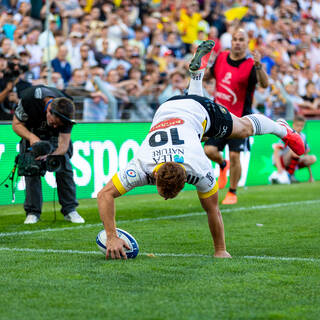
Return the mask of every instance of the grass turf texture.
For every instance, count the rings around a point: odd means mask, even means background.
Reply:
[[[239,203],[233,207],[221,205],[224,221],[228,251],[233,255],[233,259],[212,259],[212,242],[205,216],[202,211],[195,192],[182,192],[177,199],[164,201],[158,195],[128,196],[116,199],[118,226],[134,235],[139,242],[141,254],[134,260],[122,261],[106,261],[95,245],[95,237],[102,228],[97,211],[96,200],[80,200],[79,212],[86,220],[84,227],[65,222],[61,214],[57,212],[57,221],[53,222],[52,203],[45,203],[41,222],[35,225],[23,225],[24,215],[22,205],[0,206],[0,319],[315,319],[319,319],[320,309],[320,259],[319,196],[320,182],[312,184],[299,184],[287,186],[263,186],[238,189]],[[70,250],[83,252],[77,253],[38,251],[39,249]],[[29,233],[20,233],[28,230],[32,232],[49,228],[47,232]],[[150,219],[176,215],[175,218],[154,220]],[[35,251],[13,251],[13,247],[21,250],[28,248]],[[156,257],[150,257],[144,253],[154,253]],[[298,258],[293,260],[285,260],[281,258]],[[265,256],[276,259],[257,258]],[[224,190],[220,195],[221,200],[224,196]],[[7,233],[18,232],[14,236]]]

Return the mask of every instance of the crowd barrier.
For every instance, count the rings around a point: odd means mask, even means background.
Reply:
[[[74,154],[71,160],[74,171],[74,178],[77,188],[77,199],[95,198],[100,190],[119,168],[123,167],[134,155],[150,127],[150,123],[126,122],[109,122],[107,123],[79,123],[72,129],[72,138],[74,149]],[[242,175],[239,186],[263,185],[268,184],[268,177],[274,170],[272,163],[272,144],[278,141],[277,137],[267,135],[250,138],[251,152],[245,152],[241,154],[242,170]],[[0,183],[11,173],[15,158],[18,153],[19,138],[13,131],[9,123],[0,124]],[[320,159],[320,121],[307,121],[305,131],[311,148],[311,153],[316,155]],[[51,201],[57,199],[54,173],[48,171],[43,179],[43,201]],[[12,195],[11,184],[9,180],[0,186],[0,205],[12,204]],[[25,186],[23,177],[16,177],[15,203],[23,203]],[[139,194],[156,192],[154,185],[134,189],[128,194]],[[296,175],[297,179],[305,182],[308,178],[307,169],[302,169]],[[320,160],[312,168],[315,180],[320,180]],[[190,190],[195,187],[186,184],[185,190]],[[220,169],[215,166],[216,177]]]

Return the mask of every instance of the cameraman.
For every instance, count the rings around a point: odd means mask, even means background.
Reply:
[[[73,172],[70,161],[73,152],[71,140],[70,139],[72,127],[75,122],[72,119],[75,112],[74,104],[67,95],[55,88],[39,85],[25,89],[20,93],[21,97],[14,114],[12,126],[14,132],[22,138],[20,145],[20,153],[26,152],[32,145],[41,140],[48,141],[52,144],[55,150],[50,155],[65,155],[65,160],[61,170],[56,172],[56,178],[59,201],[62,207],[61,211],[64,216],[65,220],[75,223],[84,223],[84,219],[77,213],[76,208],[78,205],[76,198],[76,189],[73,177]],[[24,204],[24,208],[27,216],[24,222],[26,224],[33,224],[38,222],[41,214],[42,202],[42,195],[40,174],[36,176],[25,176],[26,186],[26,195]],[[40,160],[45,160],[46,155],[42,155]]]

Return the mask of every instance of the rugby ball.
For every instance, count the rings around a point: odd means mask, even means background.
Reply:
[[[130,248],[130,250],[126,249],[125,250],[128,259],[129,258],[134,258],[138,255],[139,251],[139,247],[137,242],[135,238],[130,234],[127,231],[117,228],[116,229],[118,237],[126,241]],[[101,230],[98,234],[96,238],[96,243],[101,252],[105,254],[106,256],[106,249],[107,251],[106,244],[107,238],[105,230]]]

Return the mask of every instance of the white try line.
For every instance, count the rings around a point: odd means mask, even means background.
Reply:
[[[265,209],[269,209],[301,205],[311,205],[315,204],[320,203],[320,200],[308,200],[306,201],[291,202],[283,203],[279,203],[267,205],[262,205],[246,207],[242,207],[225,209],[221,209],[221,212],[224,213],[244,211],[248,211]],[[79,229],[80,230],[84,228],[102,227],[102,223],[97,223],[95,224],[87,224],[75,226],[59,228],[51,228],[36,230],[21,231],[0,233],[0,237],[6,237],[27,235],[39,233],[60,231],[69,230]],[[118,220],[117,225],[129,223],[145,222],[162,220],[177,219],[196,216],[205,215],[205,212],[192,212],[194,213],[189,213],[177,215],[163,216],[151,218],[145,218],[126,220]]]
[[[0,251],[20,252],[41,253],[49,254],[53,253],[66,254],[72,254],[95,255],[102,255],[101,251],[89,251],[73,250],[67,249],[69,250],[45,249],[23,248],[14,248],[0,247]],[[235,256],[234,259],[246,259],[265,260],[288,261],[314,262],[320,263],[320,259],[314,258],[289,257],[284,257],[262,256]],[[151,258],[164,257],[176,257],[189,258],[187,257],[196,258],[212,258],[212,255],[196,254],[189,254],[167,253],[139,253],[139,255],[147,256]]]

